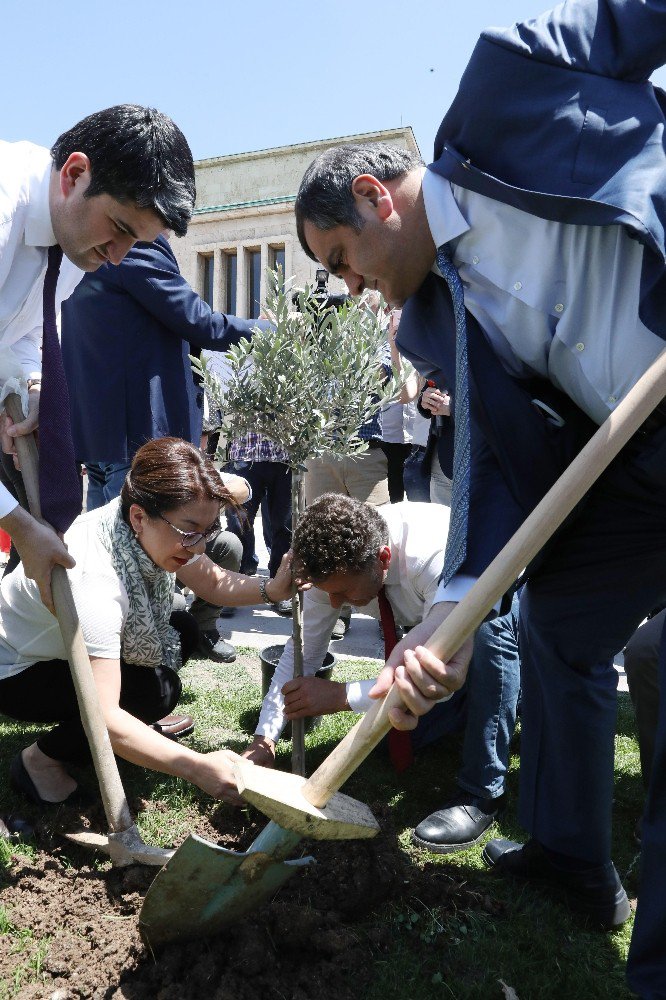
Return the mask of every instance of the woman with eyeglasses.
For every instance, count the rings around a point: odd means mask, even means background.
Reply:
[[[177,669],[192,655],[198,643],[197,624],[187,612],[171,612],[176,579],[206,601],[216,605],[246,605],[283,600],[291,593],[290,555],[285,556],[274,579],[253,578],[220,569],[204,554],[205,544],[220,531],[220,508],[235,505],[212,461],[185,440],[167,437],[149,442],[137,451],[119,498],[77,518],[64,539],[77,564],[68,574],[114,753],[132,763],[186,779],[214,797],[239,803],[231,768],[236,755],[226,749],[202,754],[172,741],[150,726],[173,710],[182,691]],[[77,783],[67,770],[67,763],[85,763],[91,758],[57,621],[42,603],[37,588],[19,566],[0,583],[0,711],[11,718],[32,723],[57,723],[13,759],[9,768],[12,786],[38,804],[73,803],[77,797]]]

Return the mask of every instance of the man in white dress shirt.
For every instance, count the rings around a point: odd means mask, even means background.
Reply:
[[[378,596],[382,587],[396,624],[411,628],[426,618],[435,600],[444,559],[450,512],[444,505],[407,502],[373,507],[344,494],[326,493],[307,507],[294,534],[293,547],[297,576],[313,584],[305,593],[303,623],[304,677],[293,680],[293,641],[288,639],[264,700],[254,740],[245,754],[256,763],[273,766],[276,743],[287,720],[342,711],[365,712],[372,703],[369,694],[377,678],[344,684],[313,676],[325,658],[332,627],[344,601],[380,619]],[[414,747],[423,746],[445,734],[465,729],[462,763],[457,779],[457,793],[415,829],[414,842],[438,854],[471,847],[493,823],[501,805],[520,688],[520,668],[517,644],[517,601],[512,613],[483,624],[476,634],[473,660],[466,685],[425,717],[413,735]]]
[[[156,110],[123,104],[86,117],[58,138],[51,151],[28,142],[0,143],[0,385],[11,375],[28,379],[29,416],[16,426],[3,414],[1,431],[4,453],[12,453],[14,437],[32,432],[38,424],[43,312],[42,295],[49,246],[59,244],[71,264],[63,264],[56,292],[56,312],[86,271],[93,271],[106,262],[118,264],[137,240],[150,242],[166,229],[184,235],[193,208],[195,188],[192,155],[184,136],[170,119]],[[50,574],[53,564],[74,565],[57,534],[22,510],[5,486],[0,484],[0,526],[10,534],[23,561],[26,575],[38,583],[42,599],[51,608]]]

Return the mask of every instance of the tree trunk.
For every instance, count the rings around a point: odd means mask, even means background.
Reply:
[[[294,585],[292,593],[293,648],[294,654],[294,678],[303,677],[303,634],[302,630],[303,600],[303,592],[299,593]],[[305,776],[305,761],[304,730],[305,720],[301,718],[292,720],[292,773]],[[304,472],[300,469],[292,469],[292,534],[295,530],[304,508]]]

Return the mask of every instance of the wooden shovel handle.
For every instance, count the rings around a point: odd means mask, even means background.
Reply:
[[[445,662],[455,653],[531,561],[666,394],[666,351],[664,351],[601,426],[477,581],[471,590],[433,634],[425,645]],[[383,700],[375,703],[306,782],[302,792],[308,801],[321,808],[343,784],[388,731],[390,727],[389,710],[401,704],[397,689],[393,686]]]
[[[131,827],[132,819],[113,752],[94,680],[88,652],[83,637],[66,570],[61,566],[55,566],[52,571],[51,585],[55,610],[71,671],[82,721],[90,747],[109,827],[112,833],[122,833]],[[15,438],[16,447],[31,514],[41,520],[38,474],[38,452],[34,434]],[[10,394],[5,401],[5,406],[12,420],[17,423],[24,419],[20,398],[15,394]]]

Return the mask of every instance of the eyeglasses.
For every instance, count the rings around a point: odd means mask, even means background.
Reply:
[[[190,548],[196,546],[199,542],[203,540],[207,542],[212,540],[218,536],[222,529],[219,520],[204,532],[185,532],[177,527],[161,514],[157,515],[170,526],[180,537],[181,545],[185,548]]]

